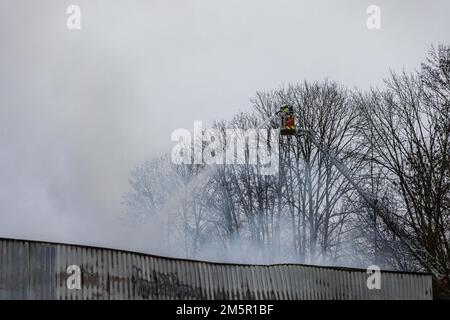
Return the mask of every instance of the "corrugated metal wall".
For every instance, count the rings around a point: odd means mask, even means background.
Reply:
[[[69,245],[6,239],[0,239],[0,299],[432,299],[432,281],[430,275],[413,273],[381,272],[381,290],[368,290],[366,283],[368,276],[365,270],[322,267],[299,265],[276,265],[270,266],[219,264],[167,258],[116,250]],[[67,288],[67,280],[69,276],[66,269],[71,265],[78,265],[81,269],[81,290]]]

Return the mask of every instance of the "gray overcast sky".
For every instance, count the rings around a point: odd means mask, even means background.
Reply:
[[[390,68],[413,70],[419,66],[431,44],[450,43],[450,0],[343,1],[229,0],[108,0],[64,1],[0,0],[0,236],[6,236],[92,244],[145,250],[145,230],[135,230],[122,220],[124,209],[120,203],[128,187],[128,171],[145,160],[171,150],[170,133],[178,127],[192,129],[194,120],[230,119],[235,112],[249,109],[248,100],[259,90],[276,88],[289,83],[330,78],[351,87],[356,86],[363,88],[379,84]],[[81,7],[82,30],[70,32],[66,27],[66,9],[71,3]],[[371,3],[381,7],[381,31],[369,31],[366,27],[366,9]]]

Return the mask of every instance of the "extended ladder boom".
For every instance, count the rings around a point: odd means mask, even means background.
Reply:
[[[280,121],[281,125],[280,132],[281,135],[294,135],[298,136],[305,135],[330,161],[339,171],[353,187],[377,216],[379,216],[388,227],[405,245],[409,250],[423,265],[428,267],[435,276],[439,276],[439,273],[435,266],[430,266],[430,262],[435,262],[435,258],[425,249],[417,245],[414,240],[410,237],[408,232],[398,223],[394,220],[394,216],[384,204],[371,194],[364,189],[361,185],[354,180],[347,166],[330,150],[325,150],[315,138],[314,132],[307,130],[297,129],[295,125],[295,118],[293,108],[287,105],[283,105],[277,113],[260,126],[260,127],[266,124],[276,116],[280,114]]]
[[[296,135],[306,135],[310,140],[331,162],[354,188],[358,193],[370,207],[383,221],[389,228],[407,247],[417,258],[423,262],[428,261],[433,261],[434,257],[426,250],[417,246],[409,237],[408,232],[395,221],[393,219],[393,215],[388,211],[387,207],[370,194],[353,179],[347,166],[339,159],[334,155],[332,151],[323,149],[321,145],[317,141],[311,131],[307,130],[297,130]],[[437,278],[439,276],[439,272],[431,265],[430,270]]]

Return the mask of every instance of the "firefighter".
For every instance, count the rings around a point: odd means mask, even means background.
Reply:
[[[281,135],[294,135],[296,132],[295,118],[292,106],[286,105],[285,105],[280,108],[281,114],[281,129],[280,131]]]

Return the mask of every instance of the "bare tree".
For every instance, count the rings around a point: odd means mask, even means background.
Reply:
[[[407,230],[410,237],[426,254],[409,253],[417,260],[425,271],[437,270],[448,277],[450,256],[449,245],[449,217],[448,196],[450,190],[448,168],[450,154],[448,149],[449,141],[449,76],[446,61],[449,61],[449,48],[440,47],[437,51],[433,49],[428,60],[417,74],[392,74],[386,82],[386,90],[373,90],[367,94],[358,94],[356,102],[365,121],[365,129],[361,131],[374,154],[372,159],[380,169],[386,173],[384,179],[396,193],[392,194],[397,203],[395,220]]]

